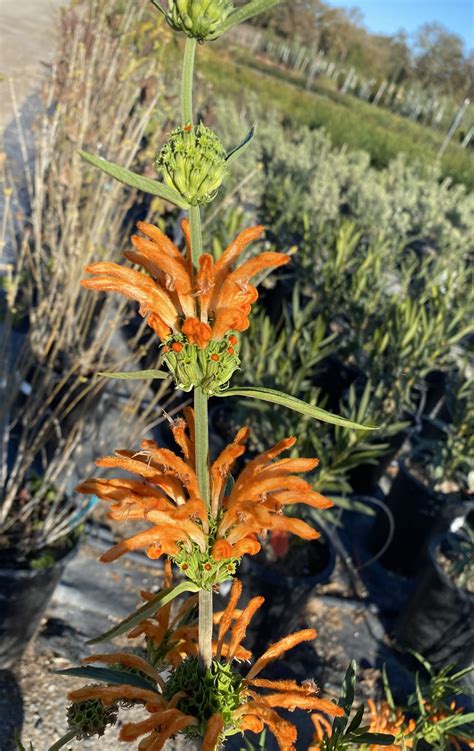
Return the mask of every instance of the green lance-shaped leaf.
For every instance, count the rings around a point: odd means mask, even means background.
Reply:
[[[86,680],[94,680],[115,685],[130,685],[134,687],[149,690],[153,690],[155,687],[151,679],[147,680],[136,674],[128,672],[125,670],[116,670],[109,668],[105,668],[90,666],[82,666],[56,671],[55,672],[60,675],[82,678]]]
[[[116,373],[108,372],[98,372],[97,375],[99,376],[117,379],[132,380],[147,380],[160,379],[162,380],[172,378],[171,374],[167,372],[159,370],[149,369],[151,370],[117,372]]]
[[[457,727],[462,726],[466,726],[471,725],[474,721],[474,711],[473,713],[459,714],[448,717],[435,723],[436,727],[440,728],[444,731],[447,732]]]
[[[221,36],[220,35],[234,26],[247,20],[269,9],[280,2],[282,0],[250,0],[250,1],[228,16],[228,17],[219,27],[217,36]]]
[[[372,733],[368,732],[355,736],[351,736],[351,743],[357,745],[384,745],[388,746],[393,744],[395,740],[395,736],[388,734],[376,733]]]
[[[177,191],[159,182],[137,174],[127,169],[121,167],[100,157],[95,156],[84,151],[79,151],[80,156],[87,162],[118,181],[133,188],[135,188],[143,192],[158,196],[172,203],[185,210],[189,209],[189,205]]]
[[[76,738],[77,729],[71,730],[62,737],[52,745],[49,747],[48,751],[58,751],[62,748],[72,740]],[[30,751],[33,751],[33,748],[30,744]]]
[[[369,426],[358,424],[347,419],[331,413],[321,408],[309,404],[293,396],[269,388],[244,386],[245,387],[231,388],[215,395],[221,397],[240,396],[262,400],[283,406],[305,415],[312,417],[320,421],[348,428],[360,430],[376,430],[376,426]]]
[[[159,593],[136,611],[123,620],[119,624],[101,635],[90,640],[86,643],[91,645],[114,638],[127,632],[136,626],[143,620],[155,614],[159,609],[167,604],[177,597],[187,592],[196,592],[200,589],[195,584],[189,581],[184,581],[172,589],[165,589]]]
[[[159,0],[151,0],[152,3],[159,12],[166,18],[167,16],[166,12],[160,3]]]
[[[341,688],[338,704],[344,711],[344,716],[335,718],[333,722],[333,735],[339,735],[344,733],[347,727],[354,700],[355,692],[356,671],[357,667],[356,663],[353,659],[347,668]]]
[[[255,127],[252,127],[244,140],[237,146],[228,153],[226,157],[226,162],[229,164],[233,162],[237,158],[243,154],[250,144],[254,136],[255,132]]]
[[[14,734],[14,738],[16,747],[18,751],[27,751],[27,749],[23,746],[20,735],[18,729],[15,729]],[[30,741],[30,745],[28,751],[34,751],[32,743]]]

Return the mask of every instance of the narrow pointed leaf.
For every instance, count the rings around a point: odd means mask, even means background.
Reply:
[[[139,675],[122,670],[116,670],[109,668],[105,668],[90,666],[81,666],[78,667],[55,671],[57,674],[62,675],[83,678],[86,680],[93,680],[115,685],[130,685],[139,688],[150,690],[156,688],[152,680],[148,680],[139,676]]]
[[[251,0],[231,14],[219,28],[218,35],[220,35],[234,26],[243,22],[256,15],[268,10],[272,7],[280,2],[280,0]]]
[[[84,151],[79,151],[80,156],[87,162],[118,181],[133,188],[135,188],[143,192],[158,196],[174,204],[183,209],[189,209],[189,205],[178,192],[168,187],[157,181],[137,174],[127,169],[121,167],[113,163]]]
[[[455,727],[467,725],[474,722],[474,711],[473,713],[461,714],[449,717],[436,723],[437,727],[441,727],[447,731]]]
[[[280,405],[302,414],[312,417],[320,421],[348,428],[360,430],[376,430],[376,427],[363,425],[353,422],[347,419],[331,413],[321,408],[309,404],[293,396],[269,388],[244,386],[245,387],[231,388],[221,392],[215,395],[220,397],[239,396],[258,399]]]
[[[99,636],[86,643],[91,645],[114,638],[127,632],[136,626],[143,620],[153,615],[162,607],[170,602],[178,596],[187,592],[197,592],[198,588],[195,584],[189,581],[184,581],[172,589],[166,589],[157,594],[154,598],[141,607],[122,621],[116,626]]]
[[[351,742],[355,744],[368,745],[384,745],[388,746],[393,744],[395,739],[393,735],[388,734],[376,733],[366,733],[351,737]]]
[[[160,3],[159,0],[151,0],[152,3],[159,12],[166,18],[167,15],[164,9]]]
[[[360,728],[360,727],[364,712],[364,707],[362,704],[357,710],[351,720],[347,727],[345,732],[348,733],[354,732]]]
[[[226,158],[226,162],[230,164],[231,163],[242,154],[243,154],[250,144],[254,136],[255,132],[255,127],[252,127],[244,140],[237,146],[228,153]]]
[[[110,378],[129,380],[142,380],[165,379],[171,378],[171,374],[165,371],[149,369],[151,370],[117,372],[116,373],[106,372],[98,372],[97,375]]]
[[[20,751],[27,751],[23,745],[21,739],[18,729],[15,729],[14,734],[14,738],[17,750]],[[33,746],[30,741],[30,744],[29,751],[33,751]]]
[[[75,738],[77,734],[77,730],[71,730],[59,739],[54,744],[49,747],[48,751],[58,751]],[[30,750],[28,751],[33,751],[33,747],[30,742]]]

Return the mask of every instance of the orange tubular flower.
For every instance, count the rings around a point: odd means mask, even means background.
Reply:
[[[113,478],[107,479],[91,478],[76,487],[79,493],[94,494],[110,503],[109,517],[114,520],[142,520],[152,524],[151,528],[115,545],[100,558],[105,562],[112,561],[131,550],[145,548],[149,557],[158,558],[165,553],[175,559],[189,578],[193,578],[193,566],[189,555],[199,555],[199,569],[206,564],[210,583],[218,566],[221,581],[229,577],[225,567],[246,554],[254,555],[261,549],[257,536],[274,530],[290,532],[306,539],[315,539],[320,535],[306,522],[283,514],[284,506],[301,503],[320,509],[332,507],[331,501],[312,490],[310,484],[294,473],[312,471],[317,465],[318,459],[289,458],[272,461],[295,444],[295,438],[285,439],[248,463],[237,479],[229,495],[225,495],[226,486],[236,461],[244,453],[249,431],[247,427],[239,430],[233,442],[224,449],[211,466],[211,510],[210,517],[200,496],[195,467],[194,422],[193,411],[189,408],[185,410],[185,419],[179,419],[172,424],[173,435],[183,454],[183,458],[149,440],[143,441],[139,452],[119,450],[114,457],[105,457],[97,462],[98,466],[130,471],[140,479]]]
[[[114,706],[117,712],[122,703],[143,705],[149,716],[138,722],[124,724],[120,732],[120,741],[132,742],[141,738],[138,748],[142,751],[160,751],[168,739],[180,732],[202,738],[202,750],[214,751],[227,736],[247,730],[259,733],[266,725],[276,738],[280,751],[295,751],[297,728],[278,714],[277,709],[315,711],[339,717],[344,711],[331,701],[319,697],[317,686],[311,681],[300,684],[293,680],[271,680],[258,677],[267,665],[297,645],[317,638],[315,629],[301,630],[282,639],[269,647],[244,677],[231,665],[235,661],[248,660],[252,654],[241,645],[252,617],[265,600],[254,596],[242,610],[237,607],[242,590],[241,581],[234,580],[226,607],[223,612],[215,614],[217,633],[213,643],[214,659],[209,669],[203,671],[197,652],[197,630],[193,623],[189,628],[190,639],[184,638],[180,620],[194,602],[194,598],[188,598],[170,622],[170,606],[163,606],[161,622],[157,615],[153,623],[148,618],[128,635],[146,632],[146,624],[156,625],[169,644],[176,645],[179,661],[173,663],[173,648],[168,652],[174,666],[166,679],[159,674],[153,649],[147,648],[147,659],[124,652],[97,655],[86,658],[85,663],[104,663],[124,670],[124,683],[120,685],[90,685],[71,692],[67,697],[74,703],[68,714],[77,720],[73,727],[78,729],[79,738],[85,729],[82,724],[87,714],[84,702],[99,702],[106,708]],[[141,686],[126,684],[128,669],[145,683]],[[165,584],[171,585],[171,573],[168,565]]]
[[[243,429],[237,435],[233,443],[226,447],[211,469],[213,510],[216,515],[220,512],[216,538],[212,551],[214,558],[239,557],[246,553],[253,555],[261,549],[257,537],[270,531],[290,532],[304,539],[316,539],[320,535],[304,521],[283,515],[284,506],[301,503],[320,509],[331,508],[333,502],[311,489],[310,484],[294,474],[313,470],[318,464],[318,459],[287,458],[273,461],[279,454],[295,445],[296,438],[287,438],[249,462],[236,480],[229,495],[223,496],[226,482],[236,458],[244,452],[243,445],[249,432]]]
[[[118,292],[139,303],[139,313],[147,319],[148,324],[163,341],[177,334],[183,334],[190,344],[195,344],[200,348],[206,347],[211,340],[220,340],[230,331],[244,331],[249,326],[248,315],[259,294],[249,280],[262,270],[282,266],[290,260],[288,255],[276,252],[264,252],[233,269],[235,263],[249,244],[262,236],[264,227],[258,226],[242,231],[225,250],[216,263],[210,254],[200,255],[198,272],[194,279],[190,257],[190,232],[188,220],[183,220],[182,227],[188,253],[184,257],[173,242],[156,227],[144,222],[138,222],[137,227],[146,237],[135,235],[131,238],[134,249],[124,253],[126,258],[144,269],[146,274],[111,262],[99,262],[88,265],[84,270],[94,276],[81,282],[84,287],[100,291]]]
[[[381,751],[381,749],[388,749],[388,751],[402,751],[406,748],[412,748],[414,744],[413,733],[416,727],[416,722],[412,719],[408,720],[400,708],[392,710],[387,701],[383,701],[377,706],[371,698],[367,700],[370,716],[369,732],[391,735],[395,737],[395,743],[391,745],[370,745],[371,751]],[[311,716],[312,721],[315,728],[315,732],[312,744],[307,751],[320,751],[324,739],[332,736],[332,724],[324,714],[319,711]]]
[[[395,744],[383,747],[389,751],[398,751],[403,748],[412,748],[414,743],[412,735],[416,727],[416,723],[414,719],[407,720],[402,710],[398,707],[393,710],[385,699],[377,706],[372,699],[368,699],[368,703],[370,715],[370,721],[369,732],[376,733],[385,733],[395,736]],[[379,751],[382,747],[377,745],[372,745],[370,751]]]
[[[281,717],[274,708],[281,708],[292,711],[296,709],[307,710],[318,710],[334,716],[342,716],[343,710],[332,702],[318,696],[316,687],[311,681],[301,685],[292,680],[268,680],[257,677],[266,666],[302,642],[314,640],[318,633],[313,629],[306,629],[285,637],[269,647],[248,672],[242,683],[240,706],[233,712],[233,722],[242,731],[261,732],[265,724],[275,737],[281,751],[294,751],[297,734],[296,726]],[[240,580],[234,580],[226,608],[219,617],[216,657],[220,659],[221,654],[225,655],[225,662],[230,663],[235,658],[253,614],[263,604],[264,598],[254,597],[243,610],[238,610],[236,606],[242,590],[242,586]],[[224,652],[223,647],[226,638],[228,638],[228,647]]]

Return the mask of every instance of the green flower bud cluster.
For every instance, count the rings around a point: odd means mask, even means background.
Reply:
[[[230,332],[220,341],[211,341],[206,347],[201,348],[194,344],[190,344],[182,334],[178,334],[165,341],[163,360],[173,376],[177,388],[186,392],[197,386],[201,387],[204,393],[210,396],[219,392],[228,382],[240,364],[237,337]]]
[[[227,173],[226,152],[219,139],[214,132],[201,123],[196,126],[186,125],[172,131],[168,140],[164,145],[157,158],[155,164],[157,170],[161,175],[166,185],[175,190],[192,206],[203,204],[212,201]]]
[[[115,703],[110,706],[104,706],[100,700],[94,699],[78,702],[74,702],[67,708],[68,727],[76,732],[76,739],[80,740],[96,736],[103,736],[107,726],[111,726],[115,725],[118,715],[119,704]]]
[[[235,574],[237,565],[240,559],[236,558],[232,558],[216,561],[208,552],[204,553],[197,544],[193,544],[191,552],[183,547],[180,553],[173,557],[173,561],[184,575],[201,589],[211,591],[215,585],[231,579]]]
[[[238,732],[233,723],[233,713],[243,703],[242,688],[242,676],[232,670],[231,666],[214,659],[209,669],[204,671],[198,658],[192,657],[184,660],[171,675],[164,688],[164,697],[169,700],[179,691],[185,691],[187,695],[179,701],[177,708],[181,711],[197,718],[200,722],[200,726],[191,726],[185,731],[189,735],[203,735],[207,722],[213,714],[219,712],[223,717],[225,725],[225,736]]]
[[[200,41],[217,38],[220,27],[234,9],[231,0],[168,0],[169,11],[166,17],[169,24],[172,28]]]

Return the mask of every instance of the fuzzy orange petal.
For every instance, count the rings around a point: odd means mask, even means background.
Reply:
[[[200,316],[202,321],[207,322],[208,320],[209,306],[215,282],[214,261],[210,254],[202,254],[199,259],[199,269],[196,277],[195,288],[195,295],[199,302],[200,310]]]
[[[100,686],[87,686],[70,692],[67,696],[68,699],[74,702],[84,701],[90,699],[99,699],[104,705],[109,705],[120,699],[127,700],[136,700],[156,703],[164,706],[166,703],[162,696],[154,691],[140,688],[128,685],[112,686]]]
[[[273,459],[284,451],[292,447],[296,442],[296,437],[288,437],[277,443],[271,448],[260,454],[254,459],[249,462],[239,476],[233,488],[233,492],[238,493],[241,487],[245,487],[254,476],[273,460]]]
[[[232,443],[226,446],[211,466],[211,487],[212,509],[215,517],[219,509],[222,495],[225,490],[225,485],[229,475],[233,468],[237,459],[244,453],[245,449],[244,445],[248,438],[250,431],[245,427],[239,430]]]
[[[205,734],[202,741],[201,751],[215,751],[220,737],[225,725],[223,717],[219,712],[211,716],[207,723]]]
[[[206,347],[212,336],[212,332],[210,327],[208,324],[201,321],[195,317],[187,317],[181,328],[182,332],[186,337],[189,343],[197,345],[200,349]]]
[[[289,692],[287,693],[277,693],[265,695],[263,699],[269,706],[274,707],[286,708],[291,711],[295,709],[308,710],[316,710],[324,712],[333,716],[343,716],[344,712],[341,707],[328,700],[312,696],[307,696],[303,695],[299,692]]]
[[[242,592],[242,584],[239,579],[234,579],[231,589],[228,602],[222,615],[219,627],[217,642],[217,659],[219,659],[224,639],[231,625],[235,609]]]
[[[192,716],[188,715],[183,715],[180,711],[178,717],[167,724],[161,731],[151,747],[154,751],[158,751],[163,748],[166,741],[185,728],[191,726],[195,726],[199,724],[198,720]]]
[[[139,230],[159,246],[159,251],[177,259],[182,259],[183,257],[180,251],[170,239],[157,227],[149,223],[139,221],[136,225]]]
[[[236,651],[245,637],[247,628],[254,614],[264,603],[264,598],[260,596],[251,599],[234,625],[231,632],[231,636],[227,658],[227,662],[231,662]]]
[[[147,312],[158,314],[165,324],[171,328],[175,328],[179,313],[166,290],[144,273],[110,262],[98,262],[86,266],[84,270],[88,273],[93,274],[93,278],[81,280],[81,286],[103,292],[112,291],[117,292],[139,303],[141,315],[145,316]]]
[[[181,449],[187,461],[194,467],[194,446],[188,434],[188,426],[186,420],[182,418],[178,418],[172,421],[171,426],[171,430],[175,441]]]
[[[247,711],[246,714],[253,714],[260,718],[269,728],[276,740],[280,751],[295,751],[295,743],[297,739],[297,731],[295,725],[280,717],[277,712],[267,706],[262,702],[253,701],[247,705],[244,705]]]
[[[249,681],[245,680],[245,683],[254,687],[272,689],[280,691],[289,691],[298,692],[304,695],[312,695],[315,691],[315,687],[309,682],[306,684],[298,684],[296,681],[287,679],[276,680],[264,679],[253,679]]]
[[[89,664],[96,662],[102,662],[108,664],[118,663],[127,667],[136,668],[157,682],[163,682],[158,672],[144,659],[137,655],[121,652],[116,653],[100,654],[91,655],[82,659],[82,663]]]
[[[260,550],[261,546],[256,537],[247,536],[243,539],[236,542],[233,546],[233,557],[241,557],[246,554],[252,555],[256,555]]]
[[[229,331],[237,331],[241,332],[246,330],[249,326],[248,314],[243,312],[238,307],[222,307],[217,310],[215,320],[212,329],[212,339],[215,341],[222,339]]]
[[[211,551],[211,556],[215,559],[213,560],[219,561],[233,557],[233,547],[225,540],[221,539],[214,542]]]
[[[135,740],[146,733],[149,733],[159,727],[162,721],[163,711],[154,713],[149,717],[142,721],[134,723],[128,723],[124,724],[120,731],[119,737],[120,741],[131,742]]]
[[[244,715],[240,722],[240,729],[243,731],[248,730],[256,734],[261,733],[264,727],[264,724],[262,719],[255,715]]]
[[[300,519],[289,517],[283,515],[273,514],[272,522],[269,529],[287,531],[298,536],[303,539],[310,540],[314,540],[320,538],[320,533],[318,532],[308,524]]]
[[[307,490],[302,493],[296,492],[292,490],[286,490],[275,493],[272,497],[280,506],[290,505],[298,503],[302,503],[319,509],[325,509],[333,507],[334,505],[333,501],[326,497],[312,490]]]
[[[266,665],[273,661],[292,648],[305,641],[311,641],[315,639],[317,635],[316,629],[304,629],[289,635],[271,645],[257,661],[246,676],[246,680],[252,680],[257,674],[261,672]]]
[[[225,300],[226,293],[231,289],[233,285],[244,283],[259,272],[268,268],[276,268],[287,264],[290,260],[290,256],[286,254],[272,251],[267,251],[259,254],[248,260],[237,269],[228,275],[220,291],[217,305],[219,305],[219,299]]]
[[[163,252],[156,242],[142,238],[136,235],[132,235],[131,241],[134,246],[146,259],[151,261],[164,273],[167,278],[167,289],[172,291],[175,287],[178,293],[188,295],[192,292],[192,282],[184,260],[178,250],[178,255],[171,255]],[[190,301],[192,305],[192,299],[189,297]]]
[[[131,551],[136,550],[159,541],[162,533],[162,530],[158,526],[139,533],[134,536],[115,545],[100,556],[100,561],[106,563],[113,561]]]
[[[241,254],[251,242],[259,239],[262,235],[264,231],[264,227],[260,225],[248,228],[239,233],[235,239],[229,244],[215,264],[214,271],[214,278],[215,286],[210,305],[211,309],[215,310],[222,285],[229,274],[232,266]]]

